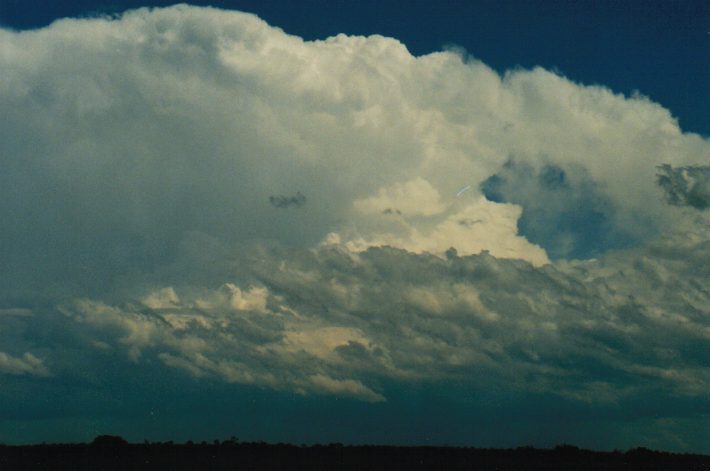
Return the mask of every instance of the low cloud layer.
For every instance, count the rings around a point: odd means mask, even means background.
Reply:
[[[27,354],[23,359],[6,357],[5,373],[72,378],[80,383],[102,384],[124,370],[133,375],[162,368],[209,388],[216,382],[295,394],[299,397],[329,398],[398,407],[404,391],[432,387],[440,396],[471,397],[470,401],[460,405],[462,415],[500,408],[553,414],[560,407],[569,421],[603,432],[614,422],[637,428],[650,420],[656,424],[640,441],[648,445],[672,432],[674,447],[684,449],[700,446],[694,430],[675,430],[678,422],[697,419],[697,410],[706,410],[710,375],[706,363],[710,333],[710,298],[704,286],[710,264],[708,240],[680,239],[661,240],[644,248],[610,255],[598,260],[550,264],[537,268],[525,261],[499,259],[488,254],[460,256],[451,250],[446,258],[384,247],[356,253],[328,245],[315,250],[288,249],[261,244],[220,257],[221,267],[207,262],[189,274],[179,267],[155,275],[147,284],[156,287],[120,300],[76,299],[59,304],[58,311],[12,318],[25,336],[7,341],[21,349],[39,348],[44,361]],[[194,285],[193,276],[203,280],[223,280],[222,286]],[[595,443],[611,443],[588,431]],[[432,419],[422,412],[422,426]],[[543,435],[535,443],[547,444]],[[101,369],[108,362],[112,372]],[[495,396],[499,405],[488,403]]]
[[[661,390],[670,397],[701,397],[710,385],[710,372],[706,367],[710,296],[702,287],[710,261],[707,242],[678,245],[669,241],[597,261],[534,268],[526,262],[498,259],[488,254],[443,259],[430,255],[418,255],[391,248],[372,248],[358,255],[332,248],[296,253],[258,249],[258,267],[241,258],[232,259],[233,267],[250,267],[246,286],[227,283],[215,290],[185,289],[185,296],[171,286],[150,293],[135,304],[111,305],[96,300],[79,300],[61,308],[77,324],[74,328],[91,330],[90,338],[103,338],[102,348],[118,349],[138,363],[146,354],[197,377],[214,376],[229,382],[352,396],[373,402],[387,399],[382,380],[458,382],[477,388],[523,389],[593,404],[615,404]]]
[[[96,399],[110,386],[128,391],[132,375],[176,374],[185,384],[230,385],[306,397],[337,398],[384,409],[424,385],[444,397],[471,397],[470,411],[496,407],[480,397],[525,398],[526,411],[551,401],[562,401],[574,417],[607,421],[598,430],[620,430],[635,421],[654,420],[653,437],[675,437],[678,449],[698,445],[678,424],[699,408],[706,411],[708,318],[708,223],[706,209],[710,143],[698,135],[683,133],[669,111],[639,95],[626,98],[600,86],[580,85],[543,69],[511,71],[501,76],[481,62],[449,51],[414,58],[396,38],[339,36],[307,43],[247,14],[181,5],[164,9],[131,11],[116,19],[62,20],[38,31],[0,31],[0,108],[9,111],[0,118],[0,218],[11,222],[0,227],[0,372],[20,390],[66,391],[71,383]]]
[[[23,375],[28,375],[45,376],[48,374],[47,370],[44,366],[42,361],[27,351],[22,357],[18,358],[13,357],[3,352],[0,352],[0,374]]]

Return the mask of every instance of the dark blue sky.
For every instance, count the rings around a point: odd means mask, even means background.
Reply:
[[[306,39],[323,38],[340,33],[364,35],[377,34],[398,38],[416,55],[438,50],[448,45],[462,46],[472,55],[500,71],[519,66],[529,68],[538,65],[555,70],[573,80],[586,84],[602,84],[627,95],[637,90],[671,110],[683,130],[710,136],[710,91],[710,2],[701,0],[593,1],[578,0],[574,1],[492,1],[433,1],[413,0],[405,2],[371,0],[345,1],[340,0],[280,1],[229,0],[224,2],[196,0],[187,3],[240,10],[254,13],[273,25]],[[56,18],[109,12],[113,13],[142,6],[166,6],[176,2],[148,0],[103,0],[47,1],[3,0],[0,4],[0,24],[20,29],[44,26]]]

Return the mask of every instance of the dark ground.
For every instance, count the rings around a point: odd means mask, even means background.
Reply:
[[[133,470],[332,470],[440,470],[445,471],[468,470],[662,470],[710,470],[710,456],[660,452],[639,448],[623,452],[595,452],[563,444],[553,449],[538,449],[527,447],[512,449],[490,449],[435,447],[347,446],[338,444],[307,446],[297,446],[284,444],[240,443],[234,439],[221,442],[193,444],[154,443],[128,444],[120,437],[100,436],[90,444],[65,444],[10,446],[0,445],[0,470],[70,470],[74,471]]]

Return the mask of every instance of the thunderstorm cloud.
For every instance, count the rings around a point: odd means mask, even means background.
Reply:
[[[148,408],[145,397],[157,397],[163,406],[191,400],[181,411],[213,407],[189,391],[211,391],[255,428],[271,415],[241,397],[273,397],[273,410],[288,410],[291,394],[307,406],[312,398],[343,400],[322,429],[344,423],[374,425],[375,416],[389,417],[393,435],[447,423],[433,438],[450,442],[447,432],[476,437],[464,422],[493,423],[504,410],[514,438],[555,442],[554,432],[531,433],[543,414],[580,424],[580,440],[600,446],[631,436],[643,436],[645,446],[671,441],[679,449],[708,446],[696,432],[709,426],[710,350],[710,235],[707,211],[708,204],[710,141],[682,131],[669,111],[641,95],[623,96],[603,87],[580,84],[542,68],[498,73],[474,58],[451,50],[415,57],[397,39],[340,35],[313,42],[289,35],[250,14],[180,5],[163,9],[138,9],[114,18],[66,19],[34,31],[0,30],[0,156],[0,341],[1,409],[0,442],[16,431],[94,424],[85,414],[118,418],[129,405]],[[407,418],[425,402],[430,423]],[[26,400],[36,404],[28,417],[15,414]],[[171,383],[180,394],[160,388]]]

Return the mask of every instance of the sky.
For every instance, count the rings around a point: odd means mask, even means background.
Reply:
[[[574,445],[606,450],[636,447],[710,453],[710,289],[710,143],[709,98],[710,8],[703,2],[420,2],[225,2],[218,5],[88,1],[31,3],[10,0],[0,6],[0,237],[0,443],[87,441],[100,434],[118,434],[131,441],[239,439],[292,442],[460,445],[491,447]]]

